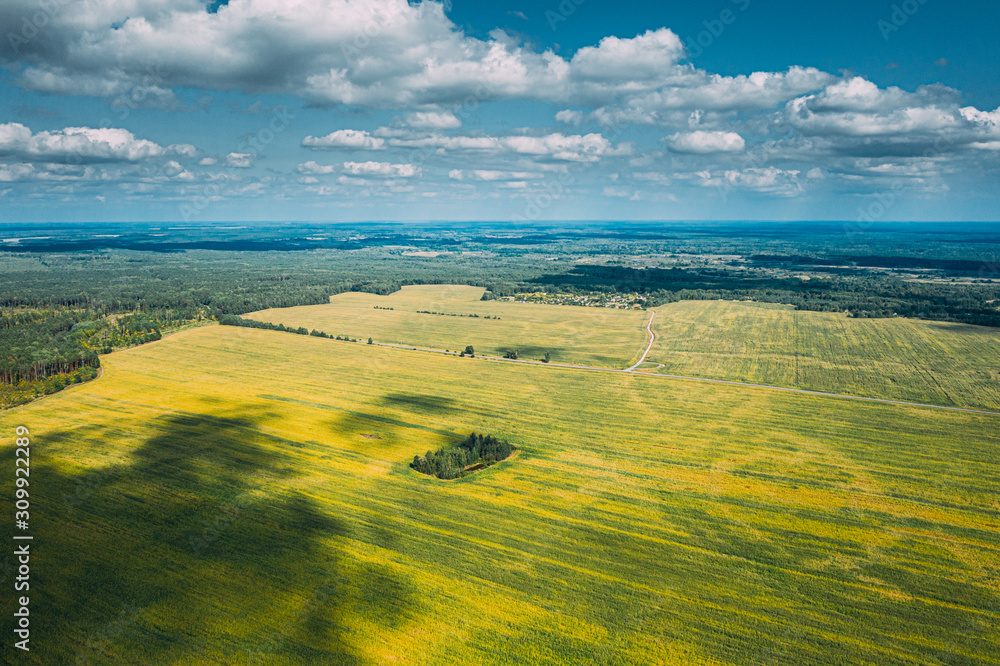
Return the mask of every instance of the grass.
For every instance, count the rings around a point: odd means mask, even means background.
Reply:
[[[577,308],[480,300],[485,290],[468,286],[442,285],[438,286],[408,286],[391,295],[381,296],[364,293],[344,293],[332,297],[329,305],[307,306],[259,311],[244,316],[253,319],[323,331],[329,334],[361,339],[372,337],[378,342],[457,350],[473,345],[477,353],[502,356],[509,350],[518,350],[521,358],[536,360],[551,352],[551,361],[605,367],[629,367],[644,351],[645,313],[641,311],[581,307]],[[479,318],[442,316],[421,313],[420,310],[458,314],[480,314]],[[498,320],[484,318],[498,316]]]
[[[664,364],[661,373],[742,381],[915,402],[982,409],[1000,409],[1000,330],[966,325],[905,319],[852,319],[842,314],[796,311],[787,306],[719,301],[687,301],[659,307],[653,325],[657,338],[647,360]]]
[[[32,653],[18,656],[25,663],[225,663],[276,664],[565,663],[569,664],[744,663],[999,664],[1000,657],[1000,435],[996,417],[778,393],[766,390],[475,360],[231,327],[207,327],[104,357],[104,378],[0,415],[9,470],[16,424],[32,430]],[[518,446],[520,455],[460,481],[444,483],[407,469],[413,455],[458,441],[472,431],[496,433]],[[0,582],[10,591],[13,558],[9,551],[0,564]]]

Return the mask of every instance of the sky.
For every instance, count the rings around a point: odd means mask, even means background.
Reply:
[[[556,220],[701,220],[994,221],[1000,219],[1000,3],[983,1],[904,0],[813,3],[755,0],[660,2],[585,0],[409,2],[402,0],[4,0],[0,7],[0,223],[98,221],[486,220],[525,223]]]

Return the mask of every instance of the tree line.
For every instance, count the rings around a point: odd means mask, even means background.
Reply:
[[[220,325],[252,328],[285,332],[322,338],[333,339],[354,342],[359,340],[348,337],[339,335],[333,336],[321,331],[314,329],[311,330],[304,327],[287,327],[282,324],[278,324],[250,319],[245,319],[235,315],[224,315],[219,318]],[[369,337],[369,344],[374,343]]]

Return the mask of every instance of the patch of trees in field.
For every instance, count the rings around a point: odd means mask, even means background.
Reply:
[[[442,448],[437,451],[429,451],[422,456],[415,456],[410,466],[418,472],[446,480],[459,478],[494,464],[507,458],[515,451],[515,447],[505,440],[501,440],[491,435],[473,434],[456,446]]]

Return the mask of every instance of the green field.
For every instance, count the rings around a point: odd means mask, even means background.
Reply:
[[[485,289],[468,286],[442,285],[438,286],[408,286],[395,293],[385,296],[352,292],[333,296],[329,305],[307,306],[266,310],[248,314],[246,318],[323,331],[329,334],[364,339],[372,337],[378,342],[460,350],[471,344],[478,353],[501,356],[509,350],[518,350],[522,358],[538,360],[550,352],[552,361],[604,367],[629,367],[645,349],[645,322],[648,315],[641,311],[480,301]],[[442,316],[417,312],[421,310],[454,314],[479,314],[479,318]]]
[[[916,402],[983,409],[1000,409],[1000,333],[997,329],[906,319],[854,319],[841,314],[797,311],[788,306],[724,301],[684,301],[657,308],[653,328],[658,338],[646,360],[665,364],[660,373],[723,379]]]
[[[103,378],[1,414],[9,471],[14,426],[26,425],[32,432],[32,651],[17,663],[200,663],[297,664],[537,663],[1000,664],[1000,433],[997,417],[868,403],[642,376],[468,359],[234,327],[206,327],[105,357]],[[460,481],[442,482],[408,469],[412,456],[456,441],[474,431],[505,437],[520,448],[517,457]],[[12,555],[3,560],[3,586],[10,591]],[[5,655],[11,653],[10,613],[4,613]]]

